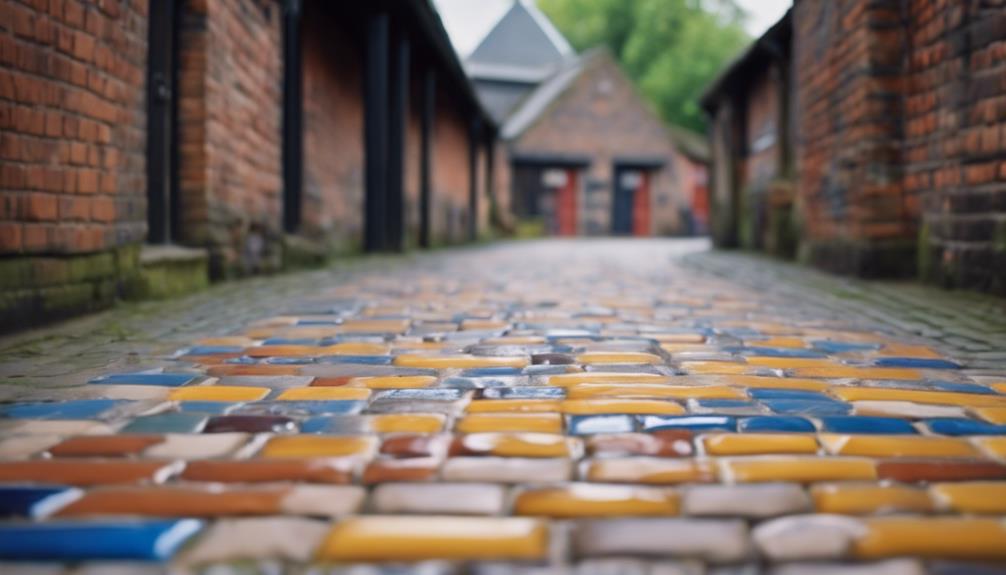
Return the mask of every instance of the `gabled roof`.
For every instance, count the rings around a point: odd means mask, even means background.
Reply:
[[[525,0],[515,0],[510,8],[486,36],[467,59],[466,64],[469,74],[476,77],[485,76],[497,79],[541,78],[575,54],[567,41],[533,3]]]
[[[502,126],[501,137],[506,140],[517,137],[537,121],[539,117],[554,100],[558,98],[579,75],[583,71],[585,62],[594,53],[589,53],[581,58],[573,58],[566,61],[564,66],[551,77],[537,86],[514,110]]]

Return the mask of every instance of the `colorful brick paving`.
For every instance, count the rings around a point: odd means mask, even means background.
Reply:
[[[209,334],[178,351],[168,369],[109,374],[67,391],[61,401],[17,401],[0,406],[0,557],[5,574],[37,561],[74,563],[113,560],[150,563],[148,571],[193,569],[251,560],[315,572],[416,572],[685,574],[716,573],[904,574],[996,572],[1006,553],[1006,375],[971,369],[920,341],[906,341],[851,317],[838,319],[702,275],[660,269],[661,261],[620,265],[581,254],[570,262],[499,257],[412,273],[370,273],[337,285],[318,285],[316,296],[288,302],[234,333]],[[395,564],[377,571],[352,570],[374,562]]]

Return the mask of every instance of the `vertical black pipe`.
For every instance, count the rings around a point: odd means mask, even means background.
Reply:
[[[494,178],[495,168],[495,135],[492,130],[485,130],[485,147],[486,157],[485,188],[489,203],[489,225],[491,230],[498,222],[499,212],[498,199],[496,194]]]
[[[473,241],[477,239],[478,229],[478,153],[481,127],[480,120],[476,117],[471,120],[469,130],[469,186],[468,227],[467,234],[469,241]]]
[[[302,216],[303,156],[303,116],[301,18],[301,0],[284,0],[283,53],[283,90],[282,159],[284,187],[283,192],[283,229],[289,233],[295,233],[299,230]]]
[[[410,46],[407,31],[401,26],[395,26],[390,83],[390,107],[388,117],[388,177],[386,221],[386,249],[402,251],[404,242],[405,154],[409,93]]]
[[[419,245],[425,249],[431,245],[431,216],[432,186],[432,165],[433,157],[432,148],[433,144],[432,137],[433,126],[435,121],[436,75],[432,66],[428,66],[424,74],[423,83],[420,125],[420,203]]]
[[[385,211],[387,207],[387,126],[389,47],[389,14],[381,10],[370,14],[367,24],[367,36],[365,62],[364,98],[365,162],[365,229],[364,246],[366,251],[378,251],[385,248]]]
[[[148,243],[167,243],[172,239],[174,194],[172,189],[175,181],[174,158],[174,128],[176,63],[177,13],[175,0],[152,0],[150,7],[151,18],[148,35],[147,104],[148,123],[146,159]]]

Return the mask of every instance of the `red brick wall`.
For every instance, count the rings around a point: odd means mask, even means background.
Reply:
[[[794,7],[794,46],[798,110],[795,118],[800,130],[795,149],[799,160],[798,194],[802,212],[805,257],[825,267],[868,275],[911,270],[912,266],[918,206],[905,194],[901,181],[901,97],[903,86],[901,68],[905,43],[900,0],[799,0]]]
[[[607,233],[610,228],[611,204],[612,164],[616,157],[662,158],[668,162],[651,182],[651,213],[659,215],[651,227],[657,234],[679,230],[678,209],[682,204],[676,181],[670,171],[674,148],[660,120],[646,105],[609,54],[601,52],[587,57],[585,63],[586,68],[538,120],[513,143],[514,150],[522,153],[587,155],[594,159],[585,177],[595,182],[596,186],[585,185],[594,192],[582,202],[584,208],[578,229],[583,233]]]
[[[0,255],[23,254],[83,254],[140,241],[145,233],[145,190],[144,171],[145,127],[146,0],[94,4],[72,0],[45,2],[20,2],[9,0],[0,4]]]
[[[462,242],[467,236],[469,181],[469,131],[468,116],[462,112],[461,104],[450,94],[453,88],[437,82],[436,115],[433,137],[432,161],[433,165],[431,209],[431,240],[436,243]]]
[[[182,209],[191,219],[183,219],[182,241],[208,247],[211,253],[211,274],[220,277],[278,267],[281,213],[281,100],[282,54],[280,39],[281,11],[278,2],[270,0],[191,0],[185,4],[182,28],[180,78],[184,87],[179,112],[181,147]]]
[[[303,233],[337,249],[355,248],[361,246],[364,222],[364,175],[363,108],[361,83],[363,54],[356,42],[313,2],[307,2],[303,19],[304,128],[304,172]]]
[[[957,2],[913,0],[907,3],[910,56],[907,60],[905,104],[905,148],[906,166],[904,184],[914,203],[922,205],[922,224],[919,239],[919,267],[923,277],[954,286],[974,287],[1006,293],[1006,111],[1006,9],[1001,1],[963,0]]]

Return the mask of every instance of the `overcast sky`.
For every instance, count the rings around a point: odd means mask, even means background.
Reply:
[[[513,0],[434,0],[457,51],[463,56],[469,54],[477,45],[482,38],[506,11]],[[755,37],[760,36],[770,26],[780,18],[791,4],[793,0],[736,0],[750,15],[746,27],[749,33]]]

